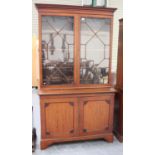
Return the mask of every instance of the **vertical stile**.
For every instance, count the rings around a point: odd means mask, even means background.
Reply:
[[[112,42],[113,36],[113,18],[109,18],[111,19],[110,26],[110,47],[109,60],[109,82],[108,82],[111,86],[112,84],[112,69],[111,71],[112,65],[112,44],[113,40]]]
[[[80,17],[79,15],[75,15],[74,18],[74,30],[77,30],[75,31],[74,32],[74,80],[76,85],[79,85],[80,83]]]

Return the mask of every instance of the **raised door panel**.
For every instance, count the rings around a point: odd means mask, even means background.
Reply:
[[[84,106],[84,129],[88,130],[88,132],[91,131],[99,131],[104,130],[107,126],[108,128],[109,106],[105,101],[88,101]]]
[[[50,100],[43,103],[44,105],[44,120],[43,124],[45,129],[44,134],[46,138],[63,137],[68,137],[73,136],[76,132],[77,122],[76,118],[77,112],[77,104],[76,99],[60,99],[56,100]]]
[[[112,109],[111,105],[113,102],[111,97],[91,97],[87,98],[83,98],[81,102],[81,114],[80,112],[81,118],[81,133],[85,135],[94,134],[98,134],[106,132],[109,132],[111,129],[111,119]]]

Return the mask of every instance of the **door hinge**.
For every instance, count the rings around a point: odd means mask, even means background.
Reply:
[[[88,102],[89,101],[84,101],[84,105],[86,105]]]
[[[70,105],[73,106],[74,106],[74,103],[73,102],[69,102]]]
[[[83,129],[83,132],[87,132],[87,129]]]
[[[45,103],[44,107],[46,108],[49,104],[50,103]]]
[[[70,133],[74,133],[74,129],[73,128],[70,132]]]
[[[106,104],[110,104],[111,102],[111,100],[104,100],[108,103]]]
[[[46,132],[46,135],[50,135],[50,132]]]
[[[105,129],[105,130],[109,130],[109,129],[108,125]]]

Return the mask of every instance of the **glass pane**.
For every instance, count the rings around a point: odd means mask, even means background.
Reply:
[[[73,70],[74,68],[73,64],[74,52],[74,25],[73,21],[74,21],[73,17],[52,16],[43,16],[42,19],[42,51],[43,81],[43,85],[51,85],[58,84],[56,85],[63,84],[70,84],[74,82]]]
[[[80,83],[83,84],[106,84],[108,83],[109,63],[109,53],[110,47],[109,49],[110,39],[110,19],[87,18],[81,18],[81,41],[80,66]]]

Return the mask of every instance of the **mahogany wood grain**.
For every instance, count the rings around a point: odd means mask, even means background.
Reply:
[[[53,98],[47,99],[49,98],[41,99],[42,103],[41,104],[41,109],[42,113],[41,114],[41,118],[44,118],[41,123],[42,123],[42,128],[43,134],[42,132],[43,137],[48,138],[72,136],[77,133],[78,123],[77,124],[78,118],[78,108],[77,99],[75,98],[71,98]]]
[[[81,131],[81,135],[89,135],[110,132],[112,132],[113,124],[113,104],[114,95],[110,94],[102,94],[102,96],[97,96],[81,97],[80,100],[80,113]]]
[[[39,90],[39,95],[58,95],[65,94],[63,95],[70,94],[84,94],[88,93],[86,94],[91,93],[89,94],[94,93],[92,94],[97,93],[115,93],[116,91],[115,89],[110,87],[109,89],[109,87],[105,88],[107,87],[102,88],[104,87],[98,88],[81,88],[81,89],[78,87],[73,87],[75,88],[70,89],[72,88],[68,89],[62,89],[64,88],[60,89],[45,89]]]
[[[61,102],[55,103],[50,102],[45,104],[45,115],[46,119],[45,121],[46,127],[47,137],[54,137],[66,135],[69,135],[74,132],[74,105],[71,105],[75,103],[65,102],[63,100],[62,104]],[[46,106],[46,104],[50,104]]]
[[[36,4],[39,14],[39,66],[40,70],[39,77],[40,75],[39,81],[40,85],[39,90],[40,99],[41,129],[41,149],[47,148],[50,144],[68,141],[86,140],[99,139],[104,139],[109,142],[113,142],[113,121],[114,99],[114,95],[116,91],[113,87],[111,81],[111,64],[112,46],[113,14],[116,9],[114,8],[101,8],[74,6],[58,5],[40,4]],[[42,20],[42,16],[70,16],[74,17],[74,83],[67,85],[55,85],[45,86],[43,85],[42,70]],[[109,74],[109,84],[80,84],[80,17],[105,18],[111,19],[110,38],[110,50],[109,67],[110,65]]]
[[[108,93],[110,94],[94,94],[91,96],[90,94],[78,95],[46,96],[41,96],[41,102],[42,134],[42,139],[49,139],[52,141],[49,143],[45,142],[47,141],[42,141],[41,144],[41,148],[45,148],[50,144],[59,141],[57,142],[65,141],[65,139],[70,137],[74,138],[72,139],[73,141],[75,137],[79,137],[79,140],[83,139],[83,137],[87,136],[91,136],[103,134],[110,134],[112,135],[113,113],[112,115],[113,105],[113,100],[114,94]],[[104,139],[110,142],[111,142],[112,136],[107,136],[103,136]],[[83,130],[86,129],[86,131]],[[90,138],[91,139],[94,137]]]
[[[92,101],[91,100],[87,101],[86,100],[83,104],[83,112],[84,116],[83,117],[84,121],[83,126],[83,130],[86,130],[85,134],[86,133],[92,132],[96,131],[95,132],[103,131],[107,128],[109,127],[109,103],[108,103],[105,101],[98,101],[97,99]]]

